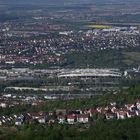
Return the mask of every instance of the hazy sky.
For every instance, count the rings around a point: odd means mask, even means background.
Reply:
[[[121,1],[121,2],[125,2],[127,1],[132,2],[136,1],[140,2],[140,0],[0,0],[0,4],[64,4],[65,2],[65,4],[69,3],[67,4],[72,3],[76,4],[89,3],[103,3],[110,2],[117,3]]]

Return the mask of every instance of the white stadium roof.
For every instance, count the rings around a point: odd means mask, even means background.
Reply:
[[[59,78],[70,77],[120,77],[122,76],[121,72],[117,69],[65,69],[65,70],[60,72],[59,74],[58,72],[58,76]]]

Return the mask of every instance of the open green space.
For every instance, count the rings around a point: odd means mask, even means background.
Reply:
[[[138,67],[140,64],[140,51],[138,50],[117,50],[103,50],[105,51],[91,52],[83,52],[68,54],[66,56],[67,60],[68,61],[61,66],[72,67],[82,67],[80,68],[91,67],[108,68],[117,68],[124,69],[130,67]]]

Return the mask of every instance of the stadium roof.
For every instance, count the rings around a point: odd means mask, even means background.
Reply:
[[[67,69],[58,74],[59,79],[60,78],[69,77],[120,77],[122,76],[121,72],[117,69]]]

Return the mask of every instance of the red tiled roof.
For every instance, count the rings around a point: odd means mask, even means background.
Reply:
[[[88,118],[88,115],[86,114],[81,114],[77,115],[77,118]]]
[[[90,109],[90,112],[93,113],[97,113],[97,110],[95,109]]]
[[[129,108],[133,106],[133,104],[127,104],[126,106]]]
[[[67,119],[75,119],[75,116],[73,115],[67,115]]]
[[[117,112],[120,114],[118,115],[122,115],[124,116],[128,113],[127,112],[121,111]]]

